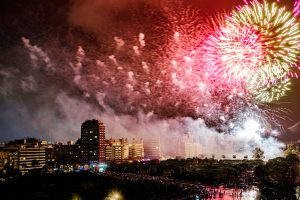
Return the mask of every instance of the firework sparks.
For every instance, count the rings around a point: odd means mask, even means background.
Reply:
[[[264,64],[268,64],[271,68],[274,63],[281,64],[285,66],[289,66],[288,68],[284,67],[281,70],[280,74],[287,72],[297,61],[299,54],[299,41],[300,35],[299,24],[290,11],[283,7],[280,8],[275,2],[271,4],[266,1],[262,3],[255,1],[248,5],[239,7],[237,11],[233,11],[232,17],[228,17],[227,24],[231,26],[249,26],[259,33],[260,37],[260,42],[262,43],[265,56],[264,60]]]
[[[263,57],[262,45],[259,41],[259,36],[251,28],[245,27],[223,27],[213,35],[212,34],[205,43],[204,50],[204,54],[203,54],[208,71],[214,79],[218,79],[230,83],[234,83],[241,84],[246,81],[249,80],[253,73],[254,73],[258,70],[258,66],[261,65]]]
[[[256,100],[269,103],[274,101],[278,101],[289,90],[290,82],[286,77],[294,77],[298,75],[293,72],[299,55],[299,41],[300,35],[299,24],[293,14],[284,7],[280,8],[275,2],[270,4],[266,0],[261,3],[254,1],[250,4],[238,8],[238,11],[233,11],[232,17],[229,17],[226,23],[231,26],[235,26],[239,25],[252,27],[259,35],[259,41],[262,45],[262,49],[264,57],[261,64],[259,66],[260,71],[253,71],[252,77],[260,77],[260,80],[256,79],[256,85],[255,89],[251,90]],[[295,17],[297,10],[297,2],[295,2],[294,15]],[[282,81],[278,81],[278,79],[286,79]],[[257,90],[257,87],[261,87],[262,89]],[[267,87],[262,88],[264,85]]]
[[[291,84],[290,79],[287,79],[275,84],[271,84],[256,91],[253,91],[254,97],[261,102],[268,103],[275,101],[278,101],[281,97],[286,95],[286,92],[290,90],[290,86]]]
[[[300,11],[300,1],[298,0],[296,0],[294,4],[294,8],[293,11],[294,17],[297,17],[299,15]]]
[[[295,71],[297,60],[298,62],[300,34],[299,23],[290,11],[283,7],[281,8],[275,3],[269,3],[266,1],[261,2],[255,1],[251,2],[245,1],[246,5],[239,7],[227,17],[224,25],[208,37],[200,51],[202,55],[203,64],[212,79],[219,80],[224,83],[232,84],[238,86],[247,91],[246,93],[253,96],[255,100],[265,103],[270,103],[274,101],[278,101],[289,90],[290,82],[285,80],[289,78],[299,77]],[[297,6],[299,7],[300,3],[295,2],[294,9],[294,16],[296,15]]]
[[[59,84],[57,77],[62,78],[64,85],[62,91],[77,99],[102,111],[123,118],[140,117],[155,121],[176,119],[176,128],[183,132],[189,127],[181,127],[181,121],[187,118],[192,121],[204,120],[195,130],[195,134],[206,133],[208,129],[214,130],[216,134],[229,136],[233,139],[239,133],[243,139],[249,136],[260,136],[255,132],[265,132],[260,130],[254,132],[250,130],[256,123],[249,123],[249,119],[255,119],[259,129],[271,130],[273,125],[272,110],[266,111],[263,103],[269,103],[277,100],[287,92],[290,85],[289,81],[283,81],[291,74],[298,55],[298,26],[296,21],[290,21],[293,15],[285,15],[286,10],[272,8],[273,4],[248,3],[246,7],[241,7],[232,14],[223,12],[211,17],[201,14],[198,9],[171,5],[169,9],[165,6],[160,10],[158,4],[154,9],[134,9],[137,27],[126,26],[114,26],[121,30],[105,30],[106,37],[99,36],[99,41],[106,41],[98,47],[94,49],[83,43],[77,51],[70,52],[66,51],[67,57],[62,57],[57,61],[53,57],[58,54],[56,51],[46,50],[52,58],[48,57],[41,49],[30,44],[28,40],[22,40],[30,54],[30,58],[36,66],[45,65],[42,77],[50,77],[48,83]],[[32,76],[28,78],[20,75],[22,89],[26,92],[31,88],[30,83],[36,81],[39,86],[37,72],[33,71]],[[140,10],[156,18],[148,21],[140,20]],[[257,18],[261,21],[250,20],[246,18]],[[273,10],[278,16],[273,17]],[[206,127],[202,132],[199,127]],[[265,137],[259,137],[263,142]],[[130,15],[126,11],[126,18]],[[121,15],[115,19],[122,19]],[[273,19],[276,24],[270,23]],[[188,121],[187,126],[192,125]]]

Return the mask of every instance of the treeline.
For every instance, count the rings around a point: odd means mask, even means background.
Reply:
[[[226,160],[204,159],[195,158],[189,159],[183,159],[179,160],[175,159],[171,159],[159,162],[154,160],[149,162],[144,162],[124,163],[120,165],[110,165],[109,170],[120,172],[142,174],[154,176],[166,176],[182,180],[186,180],[204,183],[204,184],[217,185],[227,185],[231,187],[244,187],[248,185],[261,185],[259,186],[270,185],[286,184],[293,186],[298,184],[297,178],[299,174],[299,160],[297,156],[292,154],[285,157],[287,158],[279,157],[265,162],[259,159],[255,160]]]

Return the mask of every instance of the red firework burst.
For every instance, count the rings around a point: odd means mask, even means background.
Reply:
[[[251,77],[258,69],[263,60],[263,50],[262,45],[259,41],[259,36],[256,31],[248,27],[235,27],[228,26],[220,28],[220,30],[214,33],[206,40],[201,52],[203,56],[202,59],[209,75],[214,79],[220,80],[223,82],[234,83],[240,85],[248,81]]]

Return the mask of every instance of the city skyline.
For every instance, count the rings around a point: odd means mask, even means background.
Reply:
[[[0,199],[52,199],[85,200],[101,199],[108,200],[139,199],[218,200],[300,199],[300,0],[70,0],[1,0],[0,6]]]
[[[200,143],[209,153],[221,148],[228,154],[249,154],[256,146],[264,149],[269,159],[282,154],[283,142],[300,140],[300,136],[295,129],[288,129],[299,121],[300,111],[298,90],[300,81],[294,77],[289,91],[278,101],[267,103],[257,101],[250,92],[243,93],[245,88],[235,88],[234,84],[230,85],[225,81],[216,84],[212,73],[209,81],[205,75],[207,63],[200,63],[206,60],[201,46],[205,40],[206,46],[210,46],[206,37],[223,23],[224,16],[234,10],[237,5],[246,5],[243,0],[235,0],[211,4],[208,0],[171,3],[167,1],[123,2],[94,2],[90,0],[86,2],[75,1],[74,3],[58,1],[37,5],[33,2],[19,4],[15,1],[3,6],[3,22],[0,34],[5,38],[0,44],[0,74],[1,78],[0,87],[0,132],[0,140],[7,140],[27,135],[53,141],[64,141],[81,137],[78,125],[87,119],[97,118],[103,120],[107,125],[107,131],[114,138],[143,138],[160,136],[162,144],[175,143],[187,134],[201,138]],[[282,0],[277,3],[279,7],[286,6],[287,11],[293,11],[293,4]],[[171,148],[162,150],[170,153],[175,151]],[[28,25],[26,17],[32,19]],[[215,57],[208,56],[208,62]],[[13,14],[14,24],[10,19]]]
[[[168,138],[167,142],[161,143],[161,137],[159,136],[142,138],[128,138],[124,137],[114,138],[109,135],[105,130],[105,125],[101,120],[91,119],[81,123],[81,138],[72,138],[75,139],[64,142],[51,142],[44,140],[41,138],[35,138],[28,136],[21,138],[16,138],[13,140],[3,142],[1,148],[12,143],[17,142],[17,143],[28,140],[32,140],[41,142],[45,145],[64,145],[68,146],[73,145],[79,145],[79,149],[74,152],[81,151],[81,154],[86,154],[85,158],[81,158],[80,164],[89,163],[96,163],[110,161],[115,162],[114,151],[120,151],[118,154],[123,157],[119,159],[125,162],[128,158],[140,160],[142,159],[151,160],[182,159],[193,158],[197,158],[201,159],[205,158],[222,159],[252,159],[253,150],[246,153],[237,153],[232,151],[228,152],[218,149],[211,150],[206,148],[206,146],[202,145],[200,136],[195,136],[188,133],[181,137],[173,139]],[[100,154],[94,154],[94,152],[90,158],[90,150],[100,152],[100,143],[97,142],[101,137],[105,143],[102,146],[103,151],[102,155],[106,154],[105,157],[101,159],[97,159]],[[290,145],[298,144],[300,141],[291,141],[282,146],[282,151],[286,149]],[[127,154],[124,156],[123,146],[129,144],[126,148]],[[134,153],[136,150],[132,150],[131,148],[142,148],[142,150],[138,150],[136,151],[143,153]],[[173,141],[172,148],[168,148],[171,140]],[[266,157],[268,160],[269,156],[266,151]],[[118,150],[114,148],[121,148]],[[97,128],[99,124],[99,128]],[[140,142],[142,146],[140,146]]]

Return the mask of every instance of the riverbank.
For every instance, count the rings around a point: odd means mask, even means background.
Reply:
[[[74,173],[61,173],[29,174],[10,179],[0,183],[0,199],[20,200],[72,200],[99,200],[104,199],[112,193],[117,191],[123,199],[164,200],[176,199],[180,200],[189,199],[204,199],[227,200],[257,200],[262,199],[266,200],[281,199],[296,200],[294,189],[287,191],[283,189],[280,193],[280,188],[273,188],[266,187],[259,191],[257,187],[252,186],[247,189],[229,188],[222,186],[215,187],[208,185],[203,185],[200,183],[173,179],[164,177],[139,175],[130,173],[108,172],[96,174],[86,171]]]

